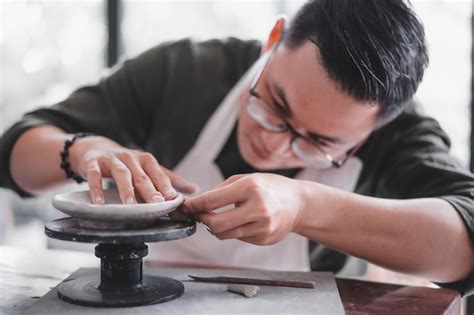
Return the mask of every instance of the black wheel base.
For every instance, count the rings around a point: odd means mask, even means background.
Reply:
[[[77,278],[71,277],[63,281],[58,287],[58,297],[63,300],[73,304],[96,307],[127,307],[156,304],[166,302],[180,297],[184,292],[184,287],[182,283],[176,280],[166,277],[148,276],[144,276],[142,283],[134,288],[128,288],[109,290],[99,289],[100,283],[100,275],[98,270]]]
[[[159,220],[153,225],[145,228],[121,231],[96,230],[79,227],[75,218],[66,218],[49,222],[45,227],[45,233],[50,237],[64,240],[99,243],[95,249],[95,256],[101,259],[100,270],[90,270],[84,274],[72,275],[61,283],[58,287],[58,297],[67,302],[80,305],[98,307],[124,307],[146,305],[161,303],[180,297],[184,292],[184,285],[179,281],[165,277],[143,275],[143,263],[142,258],[148,254],[148,246],[143,242],[152,242],[167,241],[187,237],[195,233],[196,227],[195,222],[175,222],[168,220]]]

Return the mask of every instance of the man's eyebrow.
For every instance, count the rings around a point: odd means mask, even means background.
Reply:
[[[270,96],[273,102],[279,106],[284,108],[288,113],[291,116],[291,108],[288,102],[284,91],[282,87],[277,83],[272,84],[273,89],[271,89],[267,80],[267,87],[270,91]],[[345,144],[346,142],[339,138],[321,134],[315,132],[307,131],[307,137],[315,141],[322,140],[336,144]],[[271,90],[275,91],[276,94],[281,101],[281,102],[276,99],[271,92]]]
[[[291,108],[286,98],[285,92],[284,92],[282,87],[277,83],[273,83],[273,89],[278,97],[283,103],[283,107],[289,112],[287,113],[291,113]],[[270,93],[271,96],[273,101],[278,104],[281,104],[273,97],[273,93]]]

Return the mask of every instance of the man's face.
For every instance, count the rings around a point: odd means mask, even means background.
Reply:
[[[278,47],[269,63],[256,87],[256,91],[264,102],[275,109],[288,106],[283,115],[287,121],[296,131],[310,139],[317,141],[322,149],[336,159],[342,156],[350,149],[366,138],[374,128],[376,124],[379,107],[365,103],[359,102],[338,87],[337,83],[330,78],[319,61],[318,50],[314,44],[308,41],[297,49],[291,51],[283,44]],[[265,129],[248,114],[246,104],[249,97],[249,89],[246,89],[239,101],[240,105],[238,131],[237,135],[239,149],[246,162],[258,169],[264,170],[301,167],[305,166],[305,162],[295,156],[290,147],[290,143],[292,136],[291,132],[275,133]]]

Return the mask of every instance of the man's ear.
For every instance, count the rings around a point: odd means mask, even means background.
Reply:
[[[286,21],[286,17],[282,16],[280,16],[276,21],[268,37],[267,41],[263,44],[261,52],[262,56],[264,54],[280,41],[284,30]]]

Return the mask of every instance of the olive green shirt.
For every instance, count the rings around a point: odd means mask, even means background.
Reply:
[[[159,45],[130,60],[126,61],[112,73],[95,85],[80,88],[63,101],[51,107],[41,108],[27,114],[4,133],[0,141],[0,186],[13,190],[23,197],[30,196],[15,184],[9,171],[9,160],[13,145],[22,132],[32,127],[44,124],[52,124],[70,133],[87,131],[110,138],[123,145],[151,152],[163,166],[172,168],[182,159],[194,143],[206,122],[225,96],[245,72],[258,59],[260,52],[260,42],[230,38],[225,40],[211,40],[199,43],[188,39]],[[437,197],[447,201],[459,212],[472,241],[474,237],[473,227],[474,205],[474,176],[449,154],[450,140],[434,119],[420,115],[413,106],[409,106],[398,118],[373,133],[356,155],[363,161],[363,169],[355,189],[356,193],[374,197],[403,199],[425,197]],[[258,171],[245,163],[238,150],[235,129],[215,161],[225,176]],[[346,261],[346,255],[312,243],[310,248],[311,266],[313,270],[339,271]],[[466,289],[467,281],[447,285],[462,291]],[[298,170],[275,170],[280,174],[292,177]]]

